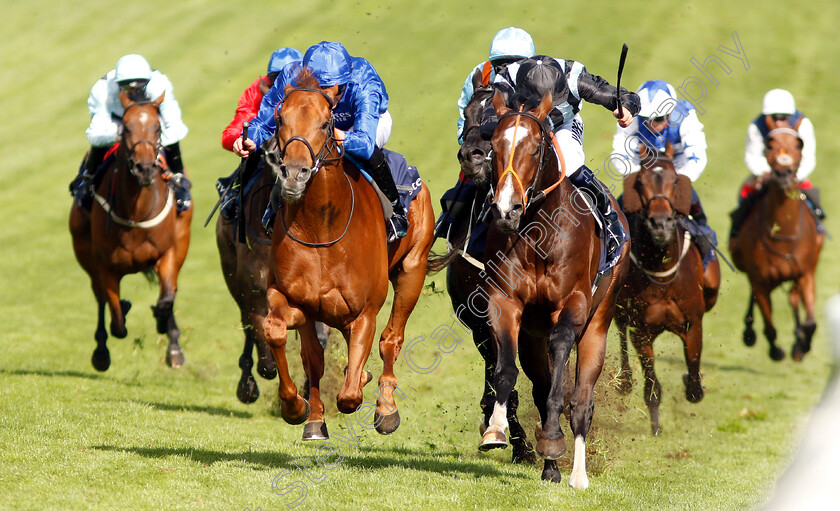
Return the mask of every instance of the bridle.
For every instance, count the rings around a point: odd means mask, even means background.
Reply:
[[[281,102],[275,107],[275,119],[278,128],[275,132],[275,138],[278,148],[278,162],[283,170],[283,160],[287,148],[291,142],[296,141],[303,143],[308,149],[313,162],[311,179],[324,164],[337,162],[341,160],[344,155],[344,146],[335,138],[334,121],[334,116],[331,114],[326,128],[328,132],[327,139],[317,156],[308,140],[300,136],[291,136],[280,149],[279,129],[281,122],[279,111],[281,105],[292,93],[300,91],[315,92],[321,95],[329,104],[331,113],[335,102],[325,93],[319,89],[299,87],[291,90]],[[351,205],[347,222],[343,231],[337,238],[327,242],[309,242],[299,239],[290,232],[285,222],[284,215],[279,215],[281,224],[286,235],[295,242],[308,247],[324,247],[333,245],[342,239],[348,231],[353,215],[355,207],[355,192],[349,177],[343,173],[351,192]],[[279,175],[275,181],[275,186],[279,181]],[[336,156],[327,157],[331,154]]]
[[[292,142],[296,141],[304,144],[308,150],[313,163],[311,168],[313,177],[324,164],[331,163],[341,160],[344,154],[344,147],[335,137],[335,132],[334,128],[335,118],[331,113],[326,129],[328,133],[327,139],[321,149],[317,156],[308,140],[300,136],[292,136],[281,146],[279,135],[279,128],[281,124],[281,119],[279,110],[289,95],[295,92],[314,92],[319,94],[328,102],[331,112],[334,107],[334,101],[326,93],[319,89],[299,87],[291,90],[284,99],[279,102],[275,108],[275,120],[277,127],[274,134],[278,149],[278,163],[283,171],[283,161],[287,148]],[[336,154],[336,156],[328,157],[331,154]]]
[[[147,139],[142,139],[137,141],[130,145],[126,143],[126,136],[128,130],[124,130],[122,137],[126,152],[126,163],[130,173],[136,177],[140,177],[135,171],[138,165],[135,156],[137,147],[143,144],[151,145],[155,151],[155,166],[160,169],[163,169],[162,161],[163,163],[162,152],[163,148],[160,142],[160,128],[158,124],[158,140],[154,141]],[[153,101],[132,102],[125,110],[123,116],[133,107],[142,105],[155,104]],[[159,110],[159,105],[156,105],[156,110]]]
[[[509,157],[505,169],[496,182],[500,184],[507,174],[511,174],[518,186],[522,195],[523,213],[527,211],[528,205],[540,202],[564,180],[566,173],[565,163],[559,144],[551,131],[546,129],[544,122],[529,112],[524,112],[521,105],[519,110],[506,112],[499,117],[499,122],[506,117],[518,116],[514,126],[513,140]],[[515,150],[516,134],[520,126],[519,119],[524,117],[534,121],[540,129],[539,162],[536,174],[532,184],[526,189],[521,178],[513,167],[513,161]],[[560,176],[555,183],[539,191],[534,191],[545,165],[546,149],[546,140],[552,141],[561,165]]]

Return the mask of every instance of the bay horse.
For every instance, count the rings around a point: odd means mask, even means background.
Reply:
[[[180,331],[176,323],[173,309],[179,272],[186,258],[190,241],[190,224],[193,212],[192,206],[180,214],[176,213],[174,193],[165,180],[168,175],[160,144],[161,128],[159,111],[164,95],[153,101],[133,98],[121,90],[120,99],[124,108],[123,130],[115,158],[108,167],[94,195],[95,201],[89,214],[74,202],[69,222],[75,256],[82,267],[90,276],[92,289],[98,304],[98,318],[95,336],[97,346],[92,356],[92,365],[101,372],[110,367],[110,355],[106,342],[108,336],[104,325],[105,303],[110,307],[110,334],[121,339],[127,336],[125,317],[131,306],[130,301],[120,299],[120,281],[125,275],[140,272],[156,274],[160,285],[160,293],[156,305],[152,307],[158,333],[168,335],[169,343],[166,353],[166,364],[172,367],[181,367],[185,360],[179,343]]]
[[[663,391],[654,370],[653,341],[665,330],[675,333],[682,340],[688,373],[684,375],[686,400],[697,403],[705,396],[699,369],[702,350],[702,321],[704,313],[710,310],[717,298],[717,288],[707,290],[704,286],[702,257],[689,232],[681,225],[679,217],[689,217],[691,207],[692,185],[687,176],[677,174],[670,154],[651,154],[642,149],[640,171],[630,174],[624,179],[623,210],[628,218],[633,245],[630,254],[632,265],[619,294],[615,317],[621,348],[621,370],[619,374],[619,390],[627,394],[633,386],[627,346],[628,327],[645,376],[644,399],[650,412],[651,428],[654,435],[660,435],[659,408]]]
[[[263,213],[269,202],[274,181],[270,172],[261,166],[255,169],[257,175],[251,185],[243,192],[238,213],[244,219],[246,240],[239,243],[236,239],[237,226],[235,221],[227,220],[220,214],[216,224],[216,238],[222,270],[228,290],[238,305],[245,338],[243,351],[238,362],[241,373],[236,392],[237,398],[244,403],[253,403],[259,398],[259,389],[252,374],[253,362],[252,354],[256,346],[258,358],[257,372],[265,379],[275,379],[277,372],[272,353],[265,339],[262,323],[267,313],[266,294],[268,285],[270,236],[266,233],[261,221]],[[322,345],[326,345],[329,329],[320,323],[316,323],[316,331]],[[304,384],[305,390],[309,384]]]
[[[429,258],[428,274],[433,274],[446,267],[447,290],[458,317],[470,330],[475,344],[484,362],[484,388],[480,406],[483,414],[479,432],[484,433],[489,421],[495,399],[493,385],[497,357],[494,343],[491,337],[487,317],[470,301],[483,281],[480,274],[484,269],[482,262],[473,260],[466,252],[472,226],[476,225],[490,184],[490,142],[480,136],[479,129],[482,113],[492,100],[494,87],[482,84],[482,70],[477,70],[473,76],[474,93],[464,110],[463,142],[457,154],[463,177],[472,181],[476,187],[475,201],[466,204],[470,209],[466,222],[459,218],[452,224],[452,230],[447,237],[448,251],[441,255],[431,254]],[[517,416],[519,396],[514,388],[511,393],[507,411],[512,447],[512,462],[536,462],[534,451]],[[462,179],[458,185],[465,187],[465,183]]]
[[[398,382],[393,369],[403,342],[406,322],[420,295],[425,277],[428,253],[433,242],[434,217],[428,188],[424,185],[408,211],[410,227],[405,237],[387,246],[382,206],[374,189],[354,166],[343,158],[343,145],[336,138],[332,110],[339,87],[322,88],[307,69],[296,78],[297,88],[287,87],[281,110],[276,114],[278,127],[268,147],[264,146],[265,160],[277,181],[273,192],[283,201],[276,217],[269,262],[268,313],[263,323],[266,338],[274,355],[280,379],[279,391],[281,415],[290,425],[305,422],[303,440],[328,439],[319,387],[324,371],[324,350],[316,338],[314,322],[318,320],[342,332],[348,345],[348,362],[343,383],[336,397],[338,411],[351,414],[362,404],[362,388],[372,377],[363,369],[371,350],[378,313],[386,298],[389,279],[394,287],[394,299],[390,318],[380,338],[379,349],[383,364],[373,423],[379,434],[394,432],[401,422],[394,395]],[[298,329],[301,341],[301,359],[310,384],[309,401],[300,396],[289,374],[285,348],[289,329]]]
[[[542,423],[537,429],[537,453],[546,459],[541,479],[557,482],[561,479],[556,460],[565,453],[566,447],[559,418],[564,409],[564,375],[572,347],[578,346],[574,387],[569,404],[572,430],[575,440],[574,466],[568,484],[577,489],[588,488],[586,469],[586,437],[590,429],[594,407],[593,390],[604,363],[607,332],[613,317],[618,292],[628,268],[627,250],[623,251],[615,266],[598,278],[601,243],[596,233],[596,221],[582,192],[566,179],[562,153],[552,151],[553,134],[544,123],[553,103],[550,92],[545,94],[536,109],[509,109],[501,93],[497,91],[492,101],[499,120],[492,138],[492,168],[495,191],[493,202],[494,221],[487,240],[485,289],[493,311],[489,321],[498,356],[494,385],[496,396],[493,412],[479,448],[484,450],[506,446],[505,430],[508,425],[506,408],[517,377],[516,356],[518,351],[523,370],[533,383],[533,397]],[[612,196],[611,200],[625,229],[628,224]]]
[[[743,339],[747,346],[755,345],[756,336],[752,326],[754,306],[756,302],[764,320],[764,334],[770,345],[769,356],[776,361],[782,360],[786,353],[776,345],[777,333],[772,320],[771,292],[785,281],[793,281],[789,294],[789,302],[793,310],[795,325],[795,342],[792,349],[792,358],[800,362],[811,347],[812,338],[816,328],[815,309],[816,294],[815,273],[825,235],[818,231],[816,218],[804,201],[795,175],[801,160],[802,141],[793,127],[780,127],[769,132],[765,154],[771,170],[762,196],[758,199],[737,235],[729,240],[731,254],[736,267],[747,274],[752,290],[748,304]],[[800,322],[799,305],[804,305],[805,319]]]

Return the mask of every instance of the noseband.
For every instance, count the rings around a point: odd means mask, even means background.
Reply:
[[[327,127],[328,134],[327,139],[317,156],[308,140],[300,136],[292,136],[281,146],[279,135],[279,128],[281,124],[281,119],[279,111],[281,106],[285,102],[285,98],[278,103],[275,109],[275,120],[277,127],[275,131],[275,137],[278,148],[278,164],[282,165],[288,146],[295,141],[303,143],[307,148],[313,163],[311,170],[313,176],[317,173],[324,164],[338,161],[344,156],[344,146],[336,140],[334,127],[335,119],[331,112]],[[290,90],[286,97],[297,91],[318,93],[325,98],[330,106],[330,113],[335,106],[333,99],[319,89],[301,87]],[[326,156],[335,152],[336,156],[329,158]]]
[[[565,163],[558,143],[552,132],[546,129],[543,122],[531,113],[522,111],[521,105],[519,111],[510,111],[500,116],[499,122],[506,117],[517,116],[517,121],[514,127],[514,134],[509,158],[505,169],[496,183],[500,183],[509,172],[513,176],[522,194],[523,212],[527,211],[528,206],[541,201],[562,182],[566,174]],[[521,178],[513,168],[513,160],[515,151],[516,133],[520,125],[518,120],[521,116],[533,120],[538,126],[540,130],[539,161],[537,172],[532,183],[526,190]],[[560,176],[556,182],[547,188],[535,192],[535,187],[539,181],[540,176],[544,167],[546,151],[545,147],[547,139],[551,140],[554,146],[561,164]]]

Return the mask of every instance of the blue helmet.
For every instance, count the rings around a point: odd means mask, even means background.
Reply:
[[[280,48],[274,51],[269,61],[267,68],[267,74],[275,73],[279,73],[285,65],[292,62],[301,60],[302,56],[301,52],[295,48],[288,47],[284,48]]]
[[[676,96],[676,92],[673,86],[662,80],[651,80],[643,83],[638,90],[638,95],[640,99],[641,107],[639,117],[667,116],[673,111],[677,104]]]
[[[323,41],[309,47],[303,57],[302,66],[310,68],[322,87],[329,87],[335,85],[341,85],[350,82],[352,71],[351,57],[341,43]]]

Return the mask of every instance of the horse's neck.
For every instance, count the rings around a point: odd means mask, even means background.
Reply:
[[[316,232],[322,231],[325,225],[329,224],[332,219],[336,219],[341,222],[346,221],[346,216],[334,213],[345,209],[349,212],[351,197],[350,185],[344,174],[344,168],[340,161],[333,164],[325,165],[312,177],[312,181],[301,199],[284,207],[284,214],[288,225],[294,224],[298,227]]]
[[[772,234],[782,237],[790,235],[794,235],[798,232],[799,218],[801,211],[801,200],[797,197],[793,197],[785,192],[778,184],[770,182],[766,197],[764,207],[767,218],[766,221],[770,226]]]

